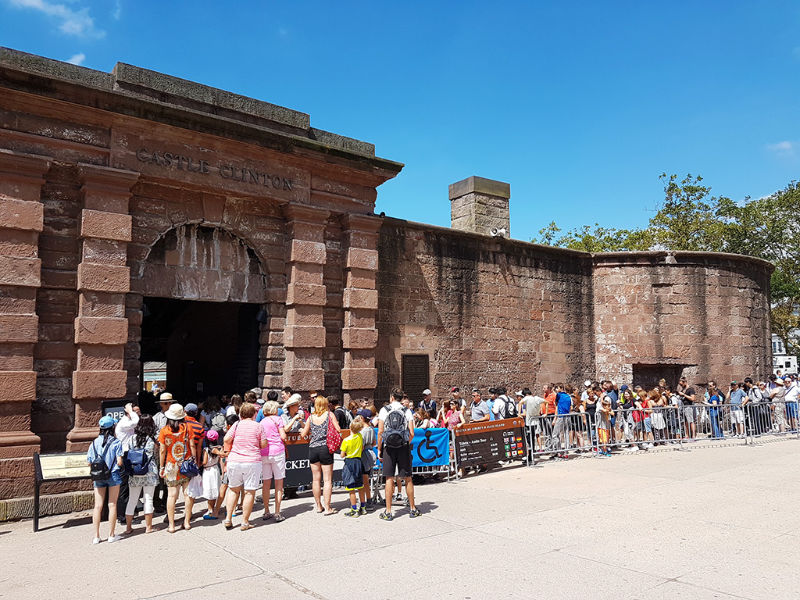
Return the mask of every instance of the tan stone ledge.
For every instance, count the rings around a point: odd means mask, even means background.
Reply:
[[[28,287],[40,287],[41,283],[41,260],[38,258],[31,258],[0,256],[0,285],[4,285]]]
[[[123,370],[115,371],[84,371],[78,370],[73,372],[72,382],[73,384],[72,395],[74,399],[108,399],[125,398],[128,372]]]
[[[41,232],[43,228],[43,206],[41,202],[24,200],[6,197],[0,197],[0,228]]]
[[[121,317],[94,317],[80,316],[75,319],[75,344],[84,344],[114,346],[125,344],[128,339],[128,322],[127,318]]]
[[[13,402],[33,402],[36,398],[36,371],[0,371],[0,403]]]
[[[80,238],[93,238],[125,242],[130,242],[132,238],[132,217],[128,215],[100,211],[88,209],[83,209],[81,215]]]
[[[0,343],[35,343],[38,339],[38,316],[34,314],[0,314]]]

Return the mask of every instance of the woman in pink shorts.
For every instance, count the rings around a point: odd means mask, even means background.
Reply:
[[[273,478],[275,481],[275,519],[277,523],[284,520],[280,510],[286,466],[286,448],[285,444],[286,436],[283,419],[277,415],[278,409],[278,402],[270,400],[265,403],[263,409],[264,417],[260,424],[269,445],[261,450],[262,458],[262,490],[264,509],[263,519],[268,520],[273,516],[269,511],[269,502],[271,485]]]

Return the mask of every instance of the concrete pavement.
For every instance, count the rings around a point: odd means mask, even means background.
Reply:
[[[0,548],[5,564],[0,573],[0,598],[140,598],[201,599],[274,597],[283,599],[480,598],[532,598],[642,600],[798,598],[800,587],[800,512],[799,439],[785,439],[754,447],[740,446],[640,453],[604,459],[575,459],[532,468],[508,468],[450,483],[417,486],[417,499],[424,516],[410,520],[402,507],[391,524],[379,520],[376,513],[355,519],[314,514],[309,495],[285,502],[283,523],[255,521],[253,531],[226,531],[221,524],[198,521],[191,531],[140,533],[114,544],[90,545],[92,534],[86,513],[43,518],[40,532],[33,535],[30,521],[0,524]],[[335,504],[342,509],[348,502],[344,492],[335,494]]]

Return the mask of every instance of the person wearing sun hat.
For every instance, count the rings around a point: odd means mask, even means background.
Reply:
[[[305,424],[304,417],[300,410],[300,406],[302,398],[300,394],[293,393],[283,405],[283,414],[281,415],[284,425],[284,431],[287,433],[297,433]]]
[[[107,488],[108,489],[109,529],[108,543],[119,541],[120,536],[115,535],[117,516],[116,506],[122,481],[121,474],[123,450],[123,444],[114,436],[114,429],[116,422],[111,416],[105,415],[100,419],[98,424],[100,429],[99,435],[91,444],[87,453],[87,463],[91,465],[96,460],[101,458],[110,472],[109,480],[93,481],[94,495],[94,506],[92,520],[95,534],[92,543],[96,544],[100,543],[100,523]]]
[[[167,424],[160,432],[158,437],[160,460],[160,470],[159,474],[165,481],[168,489],[167,506],[167,512],[170,534],[175,532],[175,511],[179,490],[185,488],[188,479],[180,473],[180,466],[187,460],[193,456],[193,449],[188,428],[185,422],[186,415],[184,409],[180,404],[173,403],[166,412]]]

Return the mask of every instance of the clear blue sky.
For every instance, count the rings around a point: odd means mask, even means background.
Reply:
[[[313,126],[375,143],[378,155],[407,164],[402,173],[379,189],[377,210],[392,216],[449,226],[448,184],[474,174],[511,183],[512,237],[528,240],[553,219],[565,229],[593,222],[621,227],[645,224],[662,195],[659,173],[701,174],[716,193],[738,199],[769,194],[800,175],[800,3],[732,1],[704,2],[335,2],[88,0],[0,0],[0,44],[109,72],[119,60],[308,112]]]

